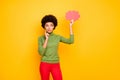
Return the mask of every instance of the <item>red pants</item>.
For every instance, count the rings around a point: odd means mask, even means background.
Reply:
[[[58,63],[51,63],[41,62],[40,64],[40,68],[41,80],[49,80],[50,72],[52,74],[53,80],[62,80],[62,75],[60,67],[60,64]]]

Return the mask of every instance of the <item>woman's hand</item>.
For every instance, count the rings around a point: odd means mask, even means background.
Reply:
[[[70,34],[73,35],[72,24],[73,26],[74,20],[71,20],[70,23]]]
[[[46,31],[45,29],[45,38],[46,38],[44,43],[43,46],[45,49],[47,46],[49,35]]]
[[[47,40],[49,37],[49,35],[46,31],[45,29],[45,36]]]
[[[73,18],[70,22],[70,26],[71,28],[74,22]]]

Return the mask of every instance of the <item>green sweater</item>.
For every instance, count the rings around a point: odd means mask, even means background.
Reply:
[[[59,42],[67,43],[68,44],[72,44],[74,41],[74,35],[73,34],[69,36],[71,37],[67,38],[62,37],[64,36],[57,35],[53,33],[52,32],[49,36],[48,43],[47,42],[47,47],[45,48],[43,48],[43,45],[45,40],[45,36],[44,35],[39,37],[38,40],[38,51],[41,56],[42,56],[41,59],[42,62],[54,63],[58,63],[59,61],[58,48]]]

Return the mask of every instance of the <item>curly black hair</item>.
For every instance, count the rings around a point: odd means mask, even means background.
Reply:
[[[52,22],[54,25],[54,30],[56,28],[57,24],[57,20],[55,16],[50,14],[49,15],[45,15],[42,19],[41,21],[43,29],[44,27],[45,29],[45,24],[48,22]]]

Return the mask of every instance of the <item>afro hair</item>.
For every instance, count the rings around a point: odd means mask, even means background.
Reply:
[[[43,29],[44,27],[45,29],[45,24],[48,22],[52,22],[54,25],[54,30],[56,28],[57,24],[57,20],[55,16],[50,14],[49,15],[45,15],[42,19],[41,21]]]

